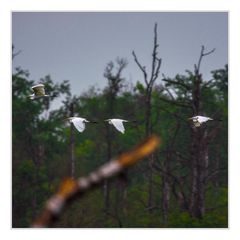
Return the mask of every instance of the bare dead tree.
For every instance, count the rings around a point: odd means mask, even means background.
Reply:
[[[208,152],[208,147],[209,143],[214,136],[215,138],[218,128],[216,127],[210,132],[205,128],[200,128],[198,129],[192,128],[191,134],[192,138],[192,144],[191,149],[192,157],[191,161],[192,165],[192,180],[190,204],[190,214],[194,217],[198,218],[202,218],[205,212],[205,202],[204,204],[205,196],[204,197],[205,190],[205,186],[204,179],[207,173],[209,161]],[[201,103],[202,103],[201,94],[201,87],[203,82],[202,77],[200,73],[200,68],[203,57],[204,57],[214,52],[214,49],[206,53],[204,46],[202,46],[199,59],[197,65],[194,65],[194,79],[192,93],[192,107],[194,111],[192,115],[198,115],[202,112],[202,108]]]
[[[214,127],[210,130],[204,127],[198,128],[190,128],[191,138],[191,144],[190,149],[191,156],[187,158],[187,162],[191,167],[191,182],[189,202],[189,211],[192,216],[198,218],[202,218],[204,214],[205,210],[205,189],[207,184],[206,179],[207,174],[208,176],[209,164],[209,143],[215,138],[218,133],[220,129],[220,123],[216,123]],[[200,71],[201,64],[204,57],[209,55],[213,53],[216,49],[212,49],[211,51],[206,52],[204,47],[202,45],[199,58],[198,63],[194,65],[194,73],[191,77],[192,81],[190,82],[185,82],[178,80],[173,80],[165,78],[163,80],[169,85],[177,87],[183,89],[184,92],[190,94],[191,97],[186,101],[182,102],[170,96],[170,99],[162,99],[171,104],[181,107],[191,109],[193,115],[199,115],[203,112],[202,105],[203,100],[201,96],[202,96],[202,88],[207,86],[211,80],[207,81],[203,81]]]
[[[115,66],[114,62],[110,61],[107,65],[104,71],[104,76],[108,81],[108,85],[106,94],[107,98],[108,114],[109,112],[110,117],[114,116],[115,112],[116,104],[116,98],[123,85],[124,78],[121,76],[124,69],[127,65],[128,64],[126,59],[122,58],[117,58],[116,61],[117,66]],[[107,158],[108,160],[112,158],[112,144],[114,135],[113,134],[110,126],[107,123],[107,132],[106,136],[107,144]],[[109,197],[110,188],[108,180],[105,180],[104,187],[104,204],[105,212],[107,212],[110,204]]]
[[[153,88],[154,84],[157,79],[159,75],[162,59],[158,57],[158,48],[159,46],[157,36],[157,23],[155,23],[154,28],[154,39],[152,55],[151,70],[149,76],[145,66],[142,65],[139,61],[135,52],[133,50],[132,53],[134,60],[141,71],[143,75],[143,77],[145,84],[145,92],[144,96],[145,104],[145,137],[149,136],[152,132],[151,114],[152,110],[152,104],[151,100]],[[153,169],[154,157],[152,154],[149,159],[149,178],[148,199],[148,207],[150,210],[153,203],[153,183],[152,185],[153,177]]]
[[[146,86],[145,99],[145,135],[147,136],[151,133],[152,129],[151,120],[151,106],[152,108],[151,99],[153,87],[153,86],[158,77],[160,70],[162,60],[157,57],[158,53],[157,49],[159,46],[157,42],[157,24],[155,24],[154,29],[154,45],[152,55],[152,63],[150,77],[148,77],[148,74],[146,70],[146,67],[141,64],[138,59],[134,51],[132,53],[135,61],[138,66],[142,72],[143,73],[144,81]]]

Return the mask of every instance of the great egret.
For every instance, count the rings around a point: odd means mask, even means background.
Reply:
[[[46,95],[45,92],[44,86],[43,84],[40,84],[36,85],[32,87],[31,87],[34,92],[33,94],[28,97],[33,100],[34,99],[40,98],[43,97],[47,97],[50,95]]]
[[[208,117],[202,116],[195,116],[188,119],[191,120],[193,123],[195,127],[199,127],[204,123],[210,120],[214,120],[213,119]]]
[[[85,129],[85,123],[98,123],[94,121],[88,121],[87,119],[79,117],[70,117],[65,120],[69,120],[69,122],[73,123],[73,124],[75,127],[79,132],[83,132]]]
[[[125,131],[125,129],[123,123],[124,122],[129,122],[129,121],[121,119],[106,119],[105,121],[109,122],[108,123],[113,125],[116,129],[122,133],[126,132]]]

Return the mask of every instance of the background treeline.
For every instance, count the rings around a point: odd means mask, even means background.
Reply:
[[[127,59],[119,58],[106,64],[103,74],[107,85],[101,90],[90,87],[88,91],[78,96],[72,95],[69,81],[55,83],[49,75],[37,81],[30,80],[28,71],[18,68],[14,70],[12,79],[12,227],[29,227],[34,219],[41,211],[45,202],[56,190],[61,180],[68,175],[75,177],[86,175],[116,155],[127,150],[152,133],[160,135],[163,143],[156,153],[109,181],[105,181],[102,187],[95,189],[69,205],[51,227],[208,227],[228,227],[228,84],[228,65],[212,71],[212,79],[203,79],[200,68],[202,60],[207,61],[207,55],[213,54],[214,50],[206,52],[203,46],[192,71],[188,70],[185,75],[177,75],[173,78],[160,76],[161,60],[158,56],[157,29],[155,24],[151,69],[146,69],[133,51],[133,58],[143,75],[143,81],[133,84],[124,80],[124,70],[127,66]],[[70,115],[85,117],[90,120],[98,120],[99,124],[88,124],[84,133],[79,133],[63,120]],[[50,97],[33,101],[27,97],[31,92],[31,86],[39,82],[43,83]],[[115,117],[135,121],[125,124],[126,131],[123,135],[102,120]],[[193,128],[187,118],[197,114],[204,115],[223,121],[211,121],[199,128]],[[55,110],[51,109],[52,100],[61,99],[63,103]]]

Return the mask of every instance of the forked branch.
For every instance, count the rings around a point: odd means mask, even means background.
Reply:
[[[214,48],[211,50],[207,52],[204,52],[205,48],[203,45],[201,48],[200,56],[198,62],[198,64],[196,65],[194,65],[195,70],[195,74],[198,75],[200,71],[200,67],[201,63],[203,57],[211,54],[215,51],[215,48]]]
[[[162,59],[157,57],[158,51],[157,53],[157,49],[159,46],[157,42],[157,25],[155,22],[154,29],[154,42],[152,56],[152,64],[151,75],[149,79],[148,78],[147,72],[145,66],[142,65],[139,61],[134,51],[132,51],[132,54],[136,63],[142,72],[144,76],[144,80],[147,88],[151,93],[151,90],[155,81],[158,77],[160,70]]]

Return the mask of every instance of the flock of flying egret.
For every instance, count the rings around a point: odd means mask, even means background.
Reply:
[[[72,123],[79,132],[83,132],[85,129],[85,124],[88,123],[98,123],[93,121],[89,121],[85,118],[79,117],[73,117],[75,116],[67,118],[67,120],[71,123]],[[45,89],[43,84],[38,84],[34,86],[33,85],[32,90],[35,92],[28,97],[33,100],[36,99],[44,97],[48,97],[50,96],[45,93]],[[129,122],[128,120],[120,119],[112,118],[114,119],[109,119],[103,120],[114,126],[119,132],[124,133],[125,131],[125,129],[123,123],[125,122]],[[195,127],[199,127],[204,123],[208,121],[213,120],[212,118],[204,116],[194,116],[190,118],[187,119],[190,120],[192,122]]]

